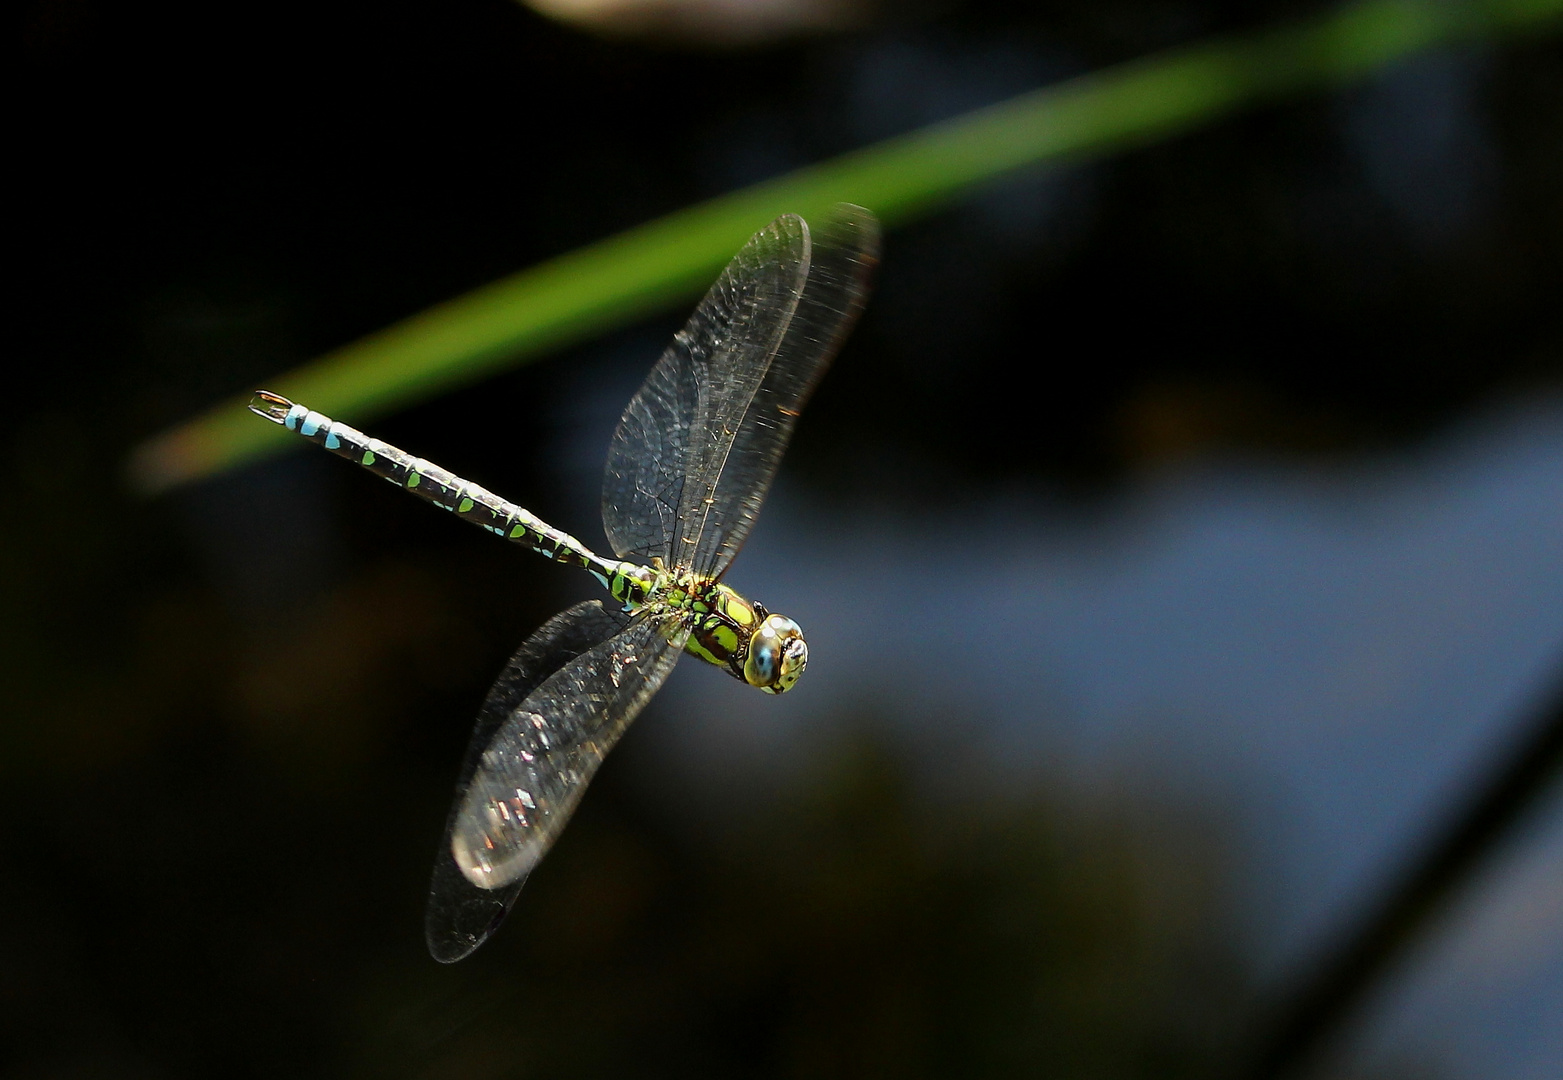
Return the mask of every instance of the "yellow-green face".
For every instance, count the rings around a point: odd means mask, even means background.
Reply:
[[[807,647],[800,628],[794,621],[784,616],[769,614],[752,636],[744,665],[744,679],[751,685],[773,694],[783,693],[791,689],[805,670],[808,656]]]

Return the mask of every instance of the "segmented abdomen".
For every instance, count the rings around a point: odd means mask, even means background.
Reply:
[[[504,538],[520,543],[557,562],[593,569],[601,562],[586,546],[572,536],[548,525],[529,511],[431,463],[270,392],[259,391],[252,398],[250,409],[340,456],[353,461],[390,482],[431,503]]]

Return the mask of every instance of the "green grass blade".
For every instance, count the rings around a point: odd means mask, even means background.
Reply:
[[[1269,100],[1345,84],[1393,61],[1441,45],[1558,28],[1563,0],[1369,0],[1307,22],[1252,36],[1197,44],[1075,78],[688,208],[525,270],[401,322],[269,381],[267,388],[358,424],[412,401],[626,324],[699,292],[753,231],[784,210],[814,216],[840,200],[869,206],[890,225],[932,210],[976,184],[1031,163],[1087,159],[1159,140]],[[288,439],[275,425],[259,423],[244,408],[247,392],[139,446],[130,462],[132,478],[143,491],[162,490],[279,449]]]

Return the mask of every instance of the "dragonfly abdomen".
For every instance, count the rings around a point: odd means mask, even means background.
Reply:
[[[250,403],[250,409],[434,505],[499,536],[522,545],[557,562],[593,570],[600,578],[612,567],[573,536],[551,526],[527,510],[432,463],[268,391],[256,391]]]

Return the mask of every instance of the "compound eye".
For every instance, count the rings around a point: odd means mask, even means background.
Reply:
[[[798,624],[783,616],[770,614],[753,634],[744,667],[744,677],[749,684],[773,694],[783,693],[793,687],[807,663],[807,647]]]

